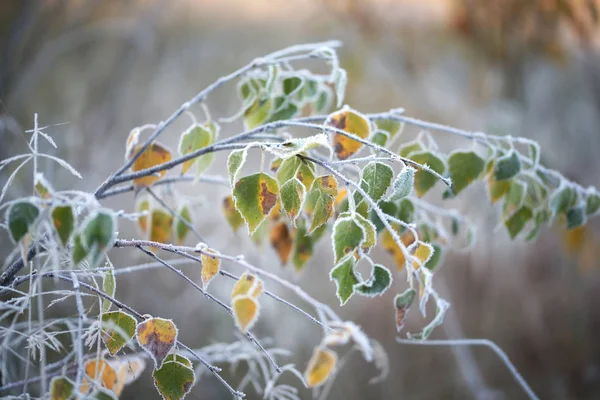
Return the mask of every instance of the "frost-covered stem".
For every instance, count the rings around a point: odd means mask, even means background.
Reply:
[[[35,184],[35,178],[37,174],[38,168],[38,136],[39,138],[38,131],[39,128],[38,123],[38,114],[34,112],[34,120],[33,143],[33,181]]]
[[[538,400],[538,398],[531,388],[518,371],[505,352],[497,345],[493,341],[486,339],[456,339],[434,340],[415,340],[396,338],[396,341],[401,344],[431,346],[482,346],[487,347],[493,351],[503,362],[518,383],[526,393],[530,400]]]
[[[191,259],[195,258],[186,252],[195,252],[218,258],[224,260],[232,262],[252,271],[261,276],[274,281],[292,291],[304,301],[316,308],[317,310],[325,312],[329,318],[335,321],[342,321],[333,311],[329,306],[318,301],[312,297],[301,288],[274,274],[268,272],[249,263],[241,256],[231,256],[219,253],[215,254],[207,252],[201,249],[184,246],[178,246],[145,240],[129,240],[117,239],[114,245],[116,247],[135,247],[139,246],[159,248]]]
[[[197,180],[197,181],[202,182],[211,183],[219,185],[230,186],[229,181],[227,178],[220,176],[204,176],[196,177],[192,175],[182,175],[180,176],[168,177],[161,179],[153,184],[152,187],[167,184],[179,182],[189,182]],[[120,186],[110,190],[108,190],[96,197],[98,200],[117,195],[133,191],[137,188],[132,184],[130,185]]]
[[[191,279],[184,274],[179,270],[172,266],[168,263],[160,258],[150,251],[141,246],[135,246],[143,252],[157,261],[161,263],[186,281],[199,291],[206,297],[220,305],[226,309],[229,314],[233,316],[233,310],[227,305],[203,289]],[[280,368],[272,357],[266,351],[262,345],[258,341],[251,332],[247,331],[245,334],[249,340],[256,344],[265,354],[275,369],[279,374]]]
[[[40,351],[41,389],[41,393],[46,393],[48,388],[47,376],[45,371],[47,366],[46,351],[46,347],[41,345]],[[40,326],[44,326],[44,311],[43,294],[43,290],[41,280],[38,279],[36,282],[38,293],[36,300],[37,305],[38,323]]]
[[[146,187],[146,191],[163,207],[176,219],[185,225],[190,231],[194,233],[199,240],[204,242],[205,241],[200,233],[196,229],[196,228],[185,219],[176,211],[174,210],[154,192],[150,187]]]
[[[85,313],[80,293],[80,283],[75,273],[71,272],[70,274],[75,294],[78,316],[77,332],[76,333],[77,339],[75,344],[75,351],[77,355],[77,367],[75,385],[75,393],[79,393],[84,371],[84,359],[82,339],[83,329],[83,321]]]
[[[255,59],[250,63],[227,75],[220,77],[215,81],[197,94],[191,99],[184,103],[165,120],[159,123],[155,130],[145,142],[141,145],[139,150],[121,167],[113,174],[96,190],[94,194],[100,194],[107,188],[113,184],[115,179],[133,165],[133,164],[158,136],[178,118],[192,106],[202,102],[212,92],[225,83],[239,78],[253,69],[279,63],[311,58],[317,56],[312,53],[285,57],[286,55],[304,51],[304,52],[316,50],[325,47],[339,46],[340,42],[324,42],[295,46],[280,50],[264,57]]]

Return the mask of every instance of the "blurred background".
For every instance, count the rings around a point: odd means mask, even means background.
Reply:
[[[404,107],[407,115],[470,130],[529,137],[541,142],[542,162],[584,185],[600,186],[600,40],[598,0],[182,0],[38,0],[3,0],[0,5],[0,160],[26,150],[25,130],[32,128],[34,112],[39,114],[41,125],[69,122],[47,130],[58,144],[57,154],[81,171],[85,180],[79,181],[48,164],[47,177],[57,189],[93,190],[123,162],[125,138],[132,127],[158,122],[212,81],[265,53],[297,43],[342,39],[341,60],[349,75],[346,103],[366,113]],[[476,247],[470,252],[449,252],[433,283],[452,304],[445,325],[434,332],[432,338],[489,338],[503,348],[538,395],[544,399],[600,399],[600,241],[598,220],[569,234],[556,227],[546,231],[536,243],[512,243],[503,229],[497,229],[497,210],[488,206],[484,185],[476,185],[457,201],[444,203],[470,216],[478,227]],[[376,386],[367,383],[378,371],[355,353],[340,372],[328,398],[337,399],[518,399],[526,397],[497,356],[486,348],[460,349],[397,345],[391,300],[402,284],[377,299],[354,299],[340,309],[327,276],[332,254],[325,239],[305,271],[297,276],[290,267],[281,268],[269,244],[257,249],[242,229],[235,235],[215,207],[227,193],[227,188],[199,182],[195,187],[176,187],[194,201],[197,228],[218,249],[229,254],[245,254],[250,261],[301,285],[314,297],[330,304],[344,318],[354,320],[385,347],[390,358],[390,376]],[[167,271],[155,270],[119,278],[116,297],[144,313],[173,318],[179,327],[181,340],[193,347],[235,340],[233,322],[182,280]],[[281,363],[295,362],[302,371],[320,337],[320,328],[275,302],[264,301],[256,336],[274,338],[278,346],[291,349],[295,355]],[[214,117],[232,115],[240,105],[231,85],[211,95],[208,104]],[[193,399],[227,398],[228,394],[214,378],[205,374],[190,394]],[[124,391],[123,398],[158,398],[148,372]],[[118,250],[110,257],[117,268],[148,261],[136,253]],[[189,122],[184,115],[161,139],[173,148]],[[11,198],[31,193],[30,173],[23,172],[10,189]],[[134,196],[130,193],[106,200],[106,206],[133,212]],[[448,149],[471,144],[441,133],[433,133]],[[426,323],[416,312],[409,314],[407,330],[416,332]],[[120,236],[128,239],[137,235],[134,225],[121,224]],[[217,280],[213,290],[225,298],[232,285]],[[224,159],[220,156],[209,173],[224,175]],[[220,137],[238,133],[242,124],[228,124]],[[1,235],[0,254],[9,254],[9,238]],[[200,271],[191,266],[183,269],[190,276],[199,280]],[[279,291],[283,297],[300,304],[293,294]],[[383,252],[377,255],[384,264],[392,259]],[[10,171],[0,172],[0,182],[3,186]],[[438,203],[439,193],[431,193],[427,199]],[[407,140],[419,132],[407,129]],[[225,377],[235,382],[236,376],[225,371]],[[238,267],[227,265],[232,272],[241,273]]]

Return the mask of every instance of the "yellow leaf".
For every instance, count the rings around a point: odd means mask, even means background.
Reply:
[[[397,245],[389,231],[385,230],[382,234],[381,242],[383,247],[391,254],[394,260],[399,272],[405,267],[406,259],[401,249]],[[414,237],[410,231],[407,231],[402,235],[400,237],[402,244],[406,247],[410,246],[414,241]]]
[[[117,379],[117,374],[113,368],[104,360],[99,360],[93,359],[86,362],[84,366],[85,373],[91,380],[96,382],[107,389],[112,391],[116,386],[118,378]],[[81,387],[82,393],[87,393],[92,383],[83,381]]]
[[[150,318],[138,324],[137,329],[137,340],[140,346],[152,357],[155,362],[156,367],[160,367],[166,357],[174,346],[177,339],[177,329],[174,323],[170,320],[159,318]]]
[[[328,349],[320,347],[316,347],[314,351],[304,375],[308,386],[312,388],[322,385],[331,375],[335,368],[337,361],[337,357],[336,353]]]
[[[263,289],[263,285],[262,280],[255,275],[245,272],[239,279],[234,286],[232,290],[231,297],[232,301],[236,296],[244,295],[248,295],[252,297],[257,297],[261,294]]]
[[[139,137],[141,132],[140,128],[136,127],[136,128],[132,129],[129,134],[126,142],[126,146],[125,159],[128,160],[132,158],[134,154],[134,149],[136,148],[139,141]]]
[[[174,217],[166,211],[161,209],[154,209],[151,213],[151,220],[150,235],[149,240],[154,241],[161,243],[167,243],[171,242],[172,238],[173,230],[172,231]]]
[[[334,205],[337,206],[346,198],[347,194],[347,188],[345,187],[341,188],[343,189],[339,189],[337,196],[336,196],[334,201]]]
[[[221,261],[219,257],[207,255],[203,253],[201,256],[202,264],[202,269],[201,276],[203,287],[205,290],[213,278],[219,273]],[[217,252],[211,249],[208,249],[205,251],[214,254],[218,254]]]
[[[230,195],[223,199],[223,210],[226,217],[230,225],[235,232],[238,228],[244,224],[243,218],[239,212],[235,207],[233,197]]]
[[[503,180],[499,181],[495,180],[493,173],[490,173],[487,178],[488,184],[488,190],[490,198],[491,203],[493,204],[504,197],[509,191],[511,186],[511,180]]]
[[[170,150],[158,143],[152,143],[132,165],[132,171],[134,172],[139,171],[162,164],[171,160],[172,156]],[[137,187],[149,186],[161,178],[167,172],[164,170],[157,173],[135,179],[133,184]],[[139,151],[142,147],[140,146],[136,148],[135,152]]]
[[[344,109],[330,115],[327,119],[326,124],[359,137],[362,139],[366,139],[370,136],[371,130],[368,119],[362,115],[346,107],[342,108]],[[333,148],[339,160],[344,160],[356,153],[363,145],[363,144],[342,134],[334,133],[333,138]]]
[[[418,245],[413,255],[416,258],[421,261],[421,265],[415,260],[413,260],[413,268],[418,269],[422,265],[424,265],[431,257],[433,253],[431,245],[419,241]]]
[[[232,302],[232,306],[236,325],[242,332],[245,332],[253,326],[257,319],[259,311],[259,304],[255,298],[248,295],[241,295],[234,298]]]
[[[146,364],[145,360],[140,357],[134,356],[123,359],[114,359],[108,362],[118,374],[118,379],[114,391],[118,398],[121,395],[123,388],[137,379],[141,375],[145,368]]]
[[[269,237],[271,244],[276,251],[279,256],[280,260],[282,264],[286,264],[290,256],[293,244],[293,238],[291,233],[286,223],[282,221],[273,225],[271,229]]]
[[[141,197],[136,203],[135,209],[137,213],[141,213],[147,211],[149,211],[150,207],[150,200],[146,197]],[[148,217],[149,216],[146,215],[138,217],[138,226],[142,234],[146,234],[148,230]]]

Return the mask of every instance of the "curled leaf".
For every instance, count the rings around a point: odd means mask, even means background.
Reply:
[[[377,264],[373,266],[373,270],[371,278],[367,281],[359,284],[354,288],[355,292],[370,297],[379,296],[383,294],[391,286],[392,282],[392,276],[390,271],[385,267],[381,265]]]
[[[321,386],[331,376],[335,369],[337,362],[337,357],[336,353],[328,349],[320,347],[316,347],[314,351],[305,371],[304,375],[307,385],[311,388]]]
[[[416,296],[416,292],[413,288],[409,288],[403,293],[398,295],[394,298],[395,316],[397,331],[400,332],[404,326],[405,319],[412,304]]]

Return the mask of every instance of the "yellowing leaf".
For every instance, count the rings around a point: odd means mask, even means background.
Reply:
[[[293,239],[290,230],[285,222],[282,221],[277,223],[272,226],[270,232],[269,237],[271,244],[276,251],[279,257],[282,264],[286,264],[290,256],[293,244]]]
[[[173,233],[172,229],[174,217],[170,213],[165,210],[157,208],[151,211],[151,223],[149,240],[161,243],[167,243],[171,242]]]
[[[52,221],[58,237],[63,247],[66,247],[73,231],[75,226],[75,220],[71,205],[57,205],[52,208],[51,217],[52,215]]]
[[[128,160],[132,158],[134,154],[134,150],[135,150],[139,142],[139,138],[141,131],[139,127],[135,127],[137,128],[132,129],[129,134],[126,143],[125,161],[126,160]]]
[[[181,218],[177,218],[175,222],[175,228],[174,230],[176,235],[176,239],[178,244],[182,244],[184,242],[185,238],[190,230],[189,225],[193,224],[192,223],[192,219],[190,209],[187,205],[182,205],[178,211],[178,213]],[[187,224],[183,222],[185,220]]]
[[[74,393],[75,385],[72,381],[65,377],[57,376],[52,379],[50,383],[50,400],[67,400],[71,399]]]
[[[328,125],[354,135],[362,139],[367,139],[371,133],[370,123],[366,117],[345,106],[343,109],[330,115],[326,121],[326,125]],[[340,133],[333,133],[333,147],[338,159],[344,160],[356,153],[363,145],[363,144]]]
[[[150,145],[133,164],[131,170],[135,172],[143,170],[162,164],[171,160],[172,156],[170,150],[156,142]],[[133,184],[137,187],[149,186],[161,178],[167,172],[164,170],[153,174],[135,179]],[[141,148],[141,146],[135,149],[136,154]]]
[[[389,231],[385,230],[382,234],[381,241],[382,245],[392,256],[394,260],[399,272],[405,267],[406,259],[403,252],[393,239],[393,238]],[[400,237],[402,244],[406,247],[410,246],[414,241],[414,237],[410,231],[407,231],[402,235]]]
[[[148,197],[145,196],[138,199],[135,207],[136,213],[148,212],[150,208],[150,201]],[[142,215],[138,217],[138,227],[141,233],[144,235],[148,232],[148,215]]]
[[[308,233],[311,233],[326,222],[333,214],[333,203],[334,199],[337,195],[337,191],[338,185],[336,179],[331,175],[324,175],[314,180],[312,185],[306,196],[305,205],[305,211],[311,218],[311,225]]]
[[[174,346],[177,339],[178,332],[174,323],[170,320],[154,317],[146,320],[138,324],[136,334],[138,343],[153,359],[157,368],[161,366],[165,358],[170,352]]]
[[[343,188],[339,190],[337,195],[335,198],[334,202],[334,206],[338,206],[347,196],[347,189],[348,188],[344,187]]]
[[[36,173],[34,180],[34,188],[37,195],[42,199],[47,200],[51,198],[52,192],[52,187],[44,177],[42,173]]]
[[[494,178],[494,174],[490,173],[487,178],[488,186],[488,191],[492,205],[505,196],[509,191],[511,187],[512,183],[510,180],[501,180],[499,181]]]
[[[433,256],[433,250],[432,246],[427,243],[419,241],[418,245],[414,252],[413,256],[417,259],[421,261],[421,265],[424,265],[426,264],[428,260]],[[420,264],[415,260],[413,260],[413,267],[417,270],[420,266]]]
[[[118,379],[117,374],[111,366],[104,360],[99,360],[93,359],[85,362],[84,368],[86,375],[93,381],[95,381],[103,387],[107,389],[112,391],[115,387]],[[85,385],[82,384],[83,389]]]
[[[178,148],[180,155],[183,156],[208,146],[213,143],[213,133],[207,128],[198,124],[194,124],[181,135]],[[214,153],[209,153],[183,162],[181,173],[185,174],[194,163],[199,167],[198,174],[204,171],[211,163],[214,158]]]
[[[307,385],[311,388],[317,387],[323,384],[331,375],[335,369],[337,361],[337,357],[336,353],[328,349],[320,347],[315,348],[304,375]]]
[[[220,258],[202,253],[201,257],[202,265],[201,279],[202,279],[203,288],[206,289],[214,277],[219,273],[221,261]],[[205,251],[214,254],[218,254],[217,252],[211,249],[208,249]]]
[[[230,225],[235,232],[244,222],[243,217],[235,207],[233,198],[231,195],[224,198],[222,204],[224,214]]]
[[[102,339],[111,355],[114,355],[128,343],[135,333],[136,325],[136,320],[130,315],[121,311],[116,311],[112,312],[107,312],[102,315]]]
[[[121,394],[124,387],[139,378],[146,366],[146,362],[143,358],[136,356],[130,356],[124,359],[114,358],[108,361],[112,367],[117,373],[118,377],[117,384],[114,389],[115,394],[119,397]]]
[[[279,192],[279,188],[276,180],[268,175],[263,173],[258,173],[241,178],[236,183],[233,192],[233,197],[235,201],[235,206],[245,220],[247,224],[250,236],[253,233],[263,220],[265,220],[277,202]]]
[[[246,273],[242,274],[239,279],[234,286],[232,290],[231,297],[232,301],[236,296],[248,295],[252,297],[257,297],[261,294],[263,286],[262,281],[257,275]]]
[[[257,320],[259,312],[259,305],[257,300],[253,297],[245,295],[233,297],[232,305],[236,326],[243,332],[245,332],[251,328]]]
[[[195,382],[195,374],[193,369],[184,362],[174,361],[167,361],[159,368],[153,372],[153,377],[155,385],[164,400],[180,400],[184,398],[192,388]],[[177,356],[178,359],[185,358],[181,356]],[[188,364],[189,360],[185,359]]]

